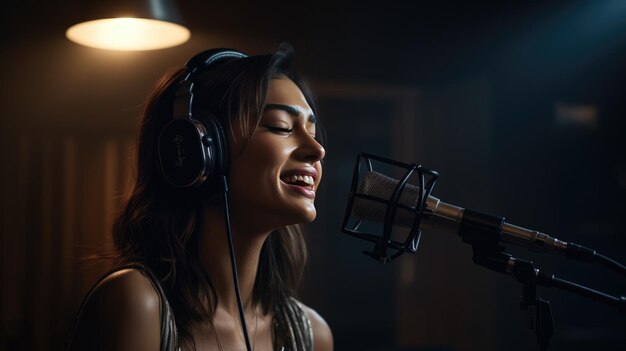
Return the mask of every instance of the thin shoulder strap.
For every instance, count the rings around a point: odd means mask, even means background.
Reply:
[[[178,333],[175,322],[174,315],[163,289],[156,275],[147,267],[139,263],[131,263],[115,268],[104,275],[93,285],[80,304],[74,319],[73,326],[70,333],[68,347],[71,346],[71,342],[77,329],[78,322],[82,313],[87,300],[92,294],[98,285],[111,275],[122,270],[129,269],[136,269],[146,276],[157,293],[160,300],[160,322],[161,330],[160,337],[161,351],[174,351],[179,350],[178,339]]]

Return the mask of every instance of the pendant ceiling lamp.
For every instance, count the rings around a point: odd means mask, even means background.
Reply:
[[[91,1],[81,13],[84,21],[73,25],[66,30],[66,38],[81,45],[102,49],[128,51],[136,51],[160,49],[176,46],[185,43],[190,37],[190,31],[183,26],[179,14],[172,1],[164,0],[131,0],[127,1],[115,0],[107,1]]]

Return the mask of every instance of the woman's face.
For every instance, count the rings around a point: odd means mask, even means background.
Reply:
[[[325,156],[325,149],[316,141],[316,119],[302,92],[294,82],[285,77],[270,80],[266,106],[259,124],[245,146],[231,145],[232,154],[230,180],[231,207],[234,219],[251,229],[271,230],[282,226],[312,221],[316,217],[315,196],[322,177],[322,169],[320,161]]]

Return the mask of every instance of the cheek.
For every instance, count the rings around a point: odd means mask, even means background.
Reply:
[[[260,140],[249,144],[240,156],[241,163],[245,163],[245,167],[254,172],[263,172],[271,169],[279,165],[284,158],[284,154],[282,149],[279,146],[267,141]]]
[[[289,155],[288,147],[268,138],[253,138],[239,155],[235,156],[231,162],[231,178],[233,183],[237,182],[238,186],[245,187],[256,186],[256,191],[263,191],[258,186],[270,182],[275,182],[278,178],[279,174]]]

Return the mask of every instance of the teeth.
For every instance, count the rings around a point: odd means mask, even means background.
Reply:
[[[306,175],[290,175],[292,176],[287,176],[283,178],[285,182],[290,183],[295,183],[299,181],[302,182],[306,183],[308,185],[313,186],[314,184],[314,180],[312,176]]]
[[[304,182],[305,182],[310,185],[313,185],[314,183],[313,179],[312,177],[307,175],[308,176],[304,176]]]

